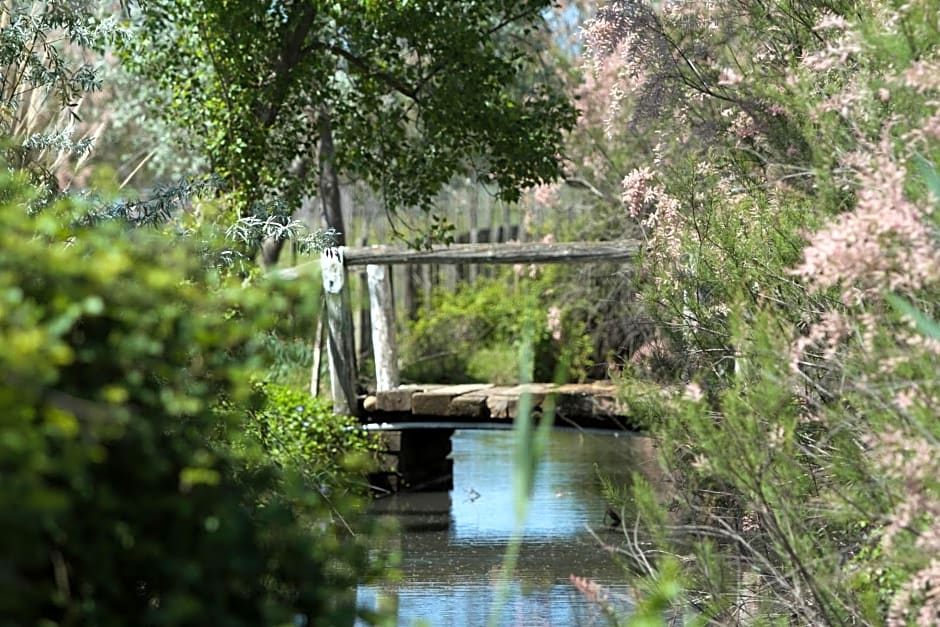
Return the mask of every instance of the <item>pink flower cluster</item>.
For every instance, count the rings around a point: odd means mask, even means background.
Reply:
[[[559,183],[549,183],[536,186],[533,190],[533,198],[536,204],[542,207],[553,207],[558,203],[560,187]]]
[[[887,627],[907,627],[909,623],[909,616],[912,612],[915,595],[922,595],[924,600],[916,614],[916,624],[920,627],[933,627],[940,624],[940,559],[932,561],[928,566],[917,573],[909,580],[903,584],[895,597],[889,610]]]
[[[940,61],[936,60],[925,61],[921,60],[915,62],[904,72],[903,79],[905,85],[914,89],[920,93],[933,92],[940,91]]]
[[[560,307],[552,305],[548,310],[547,315],[547,321],[546,325],[551,335],[554,340],[560,342],[562,338],[562,319]]]
[[[914,546],[925,555],[940,555],[940,501],[926,487],[940,475],[940,459],[936,454],[936,445],[921,436],[890,428],[883,433],[866,438],[866,443],[872,448],[875,462],[891,477],[904,483],[904,497],[894,510],[883,532],[882,544],[887,550],[892,547],[898,535],[908,533],[915,535]],[[940,624],[940,559],[934,558],[916,573],[898,589],[892,601],[888,616],[888,627],[906,627],[914,617],[917,626],[927,627]]]
[[[572,574],[568,578],[576,589],[582,593],[588,602],[593,603],[606,604],[609,598],[609,594],[605,587],[590,579]]]
[[[843,303],[848,306],[858,305],[883,290],[910,292],[936,281],[940,267],[940,259],[933,235],[925,218],[931,209],[922,209],[908,199],[904,192],[906,169],[892,157],[888,134],[867,154],[854,154],[848,164],[857,167],[859,184],[858,199],[855,209],[838,217],[828,226],[812,235],[804,253],[803,263],[792,271],[805,280],[812,292],[841,285]]]
[[[802,64],[809,69],[821,72],[844,67],[850,58],[862,52],[861,37],[856,31],[846,29],[844,23],[834,20],[830,17],[824,17],[816,26],[816,31],[831,30],[840,30],[839,36],[827,41],[823,49],[805,54],[802,60]]]
[[[648,166],[632,170],[621,182],[621,198],[630,217],[640,219],[648,234],[648,251],[650,260],[656,262],[666,262],[675,260],[681,254],[681,243],[680,232],[683,227],[683,220],[677,200],[668,194],[663,186],[655,183],[655,174]]]
[[[848,328],[842,316],[835,310],[824,313],[819,322],[811,326],[807,334],[797,339],[790,352],[790,369],[795,373],[799,372],[801,363],[807,351],[814,346],[823,346],[823,351],[821,358],[826,361],[832,360],[836,355],[838,348],[848,332]]]
[[[652,196],[655,203],[655,209],[643,223],[649,234],[648,241],[649,260],[655,263],[675,263],[680,257],[682,253],[682,233],[685,227],[684,220],[680,210],[680,203],[676,198],[668,194],[660,185],[652,190]]]
[[[649,205],[656,198],[653,183],[654,173],[647,167],[633,169],[623,180],[621,184],[622,190],[621,198],[625,205],[628,213],[633,218],[637,218],[644,214]]]

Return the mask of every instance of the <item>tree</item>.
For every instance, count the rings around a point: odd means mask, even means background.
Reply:
[[[50,192],[57,192],[67,184],[64,172],[73,161],[86,159],[101,125],[88,124],[81,128],[83,103],[89,95],[101,89],[100,71],[96,66],[94,49],[121,36],[115,20],[95,18],[92,4],[86,0],[69,0],[53,3],[18,0],[8,0],[0,5],[0,130],[8,140],[3,149],[8,166],[28,171],[34,181],[43,185]]]
[[[544,26],[545,0],[493,0],[486,2],[441,0],[341,3],[307,0],[263,4],[225,0],[158,0],[140,4],[133,15],[140,31],[126,50],[126,58],[143,75],[161,83],[173,97],[165,112],[204,140],[213,168],[226,180],[242,215],[257,211],[288,213],[302,194],[319,192],[330,225],[341,232],[335,190],[341,173],[365,181],[383,197],[389,210],[413,205],[430,210],[435,195],[457,172],[474,171],[483,182],[497,185],[500,196],[515,200],[521,188],[554,179],[559,173],[556,155],[565,131],[573,125],[573,109],[552,84],[521,84],[533,56],[523,36]]]

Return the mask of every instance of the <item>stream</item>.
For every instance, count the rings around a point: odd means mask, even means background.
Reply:
[[[454,487],[449,491],[400,494],[375,501],[375,515],[393,516],[401,529],[391,548],[401,553],[401,580],[379,586],[361,586],[357,592],[360,606],[390,608],[398,616],[398,626],[485,626],[497,591],[503,557],[515,524],[512,479],[513,432],[457,430],[453,435]],[[568,580],[572,574],[603,584],[611,605],[621,616],[629,612],[630,603],[622,566],[602,546],[602,542],[617,543],[621,530],[605,527],[606,503],[601,494],[598,472],[624,483],[636,469],[649,476],[655,475],[655,452],[649,439],[631,434],[555,430],[540,466],[528,513],[521,553],[498,624],[506,627],[552,626],[569,627],[611,624],[608,616],[599,604],[588,601]]]

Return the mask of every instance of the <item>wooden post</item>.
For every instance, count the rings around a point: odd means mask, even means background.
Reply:
[[[376,376],[376,390],[380,392],[395,389],[399,384],[399,375],[395,328],[395,316],[390,279],[391,267],[379,265],[367,265],[367,271],[371,318],[373,353]]]
[[[469,243],[474,244],[478,243],[479,239],[479,216],[480,192],[475,171],[471,180],[472,181],[471,202],[469,208]],[[468,274],[469,282],[472,283],[476,281],[478,271],[478,267],[474,264],[470,264]]]
[[[344,260],[344,247],[329,248],[321,254],[321,263],[327,319],[327,341],[334,414],[354,414],[359,413],[356,392],[356,378],[355,347],[349,291]]]
[[[416,320],[418,312],[418,306],[417,287],[415,277],[415,267],[411,265],[404,265],[403,296],[403,309],[408,320]]]
[[[357,347],[357,363],[364,366],[372,353],[373,346],[372,333],[370,321],[370,312],[369,299],[363,297],[368,293],[367,282],[367,273],[364,269],[359,275],[359,295],[357,299],[359,310],[358,320],[359,340]],[[359,241],[360,247],[365,247],[367,242],[367,237],[362,237]]]
[[[326,304],[324,300],[317,319],[314,342],[313,362],[311,376],[311,395],[315,397],[319,395],[320,383],[320,375],[322,359],[324,320],[326,313]]]
[[[432,303],[433,275],[431,266],[426,264],[421,266],[422,287],[423,291],[422,305],[422,309],[425,314],[430,314],[432,310]]]

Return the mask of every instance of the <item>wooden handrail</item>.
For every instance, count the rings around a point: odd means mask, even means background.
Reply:
[[[342,247],[345,266],[424,264],[456,265],[465,264],[565,263],[574,263],[592,261],[620,261],[633,259],[642,246],[639,240],[618,240],[602,242],[551,242],[454,244],[447,246],[438,246],[424,250],[419,250],[383,245],[367,247]],[[296,279],[303,275],[304,270],[320,262],[307,262],[292,267],[276,269],[273,274],[282,279]]]
[[[344,248],[346,266],[413,264],[464,264],[565,263],[609,260],[628,260],[634,258],[640,248],[640,242],[636,240],[605,242],[520,242],[472,244],[455,244],[424,250],[412,250],[382,245],[359,248]]]

